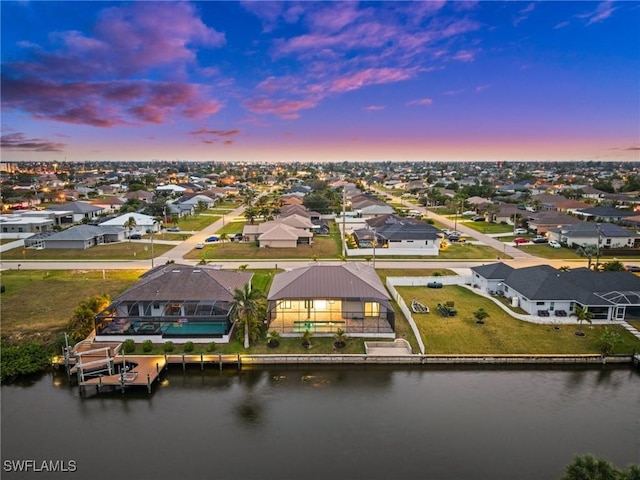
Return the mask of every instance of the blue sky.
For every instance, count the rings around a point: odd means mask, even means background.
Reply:
[[[192,161],[495,160],[640,160],[640,2],[216,2],[110,2],[2,1],[2,160],[188,160]]]

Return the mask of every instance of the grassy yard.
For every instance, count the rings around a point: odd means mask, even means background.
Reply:
[[[178,224],[174,224],[166,225],[167,228],[178,226],[181,230],[192,231],[199,231],[220,219],[222,215],[206,215],[190,215],[189,216],[180,218]]]
[[[259,248],[254,242],[242,243],[231,242],[208,244],[202,249],[195,249],[187,253],[183,258],[190,259],[203,259],[207,260],[224,259],[243,259],[248,261],[258,259],[282,259],[286,258],[299,259],[307,259],[312,260],[315,254],[318,259],[329,258],[338,258],[339,250],[334,239],[329,236],[315,236],[313,246],[308,246],[302,245],[295,248]]]
[[[48,339],[63,328],[71,317],[75,308],[83,301],[95,295],[108,294],[113,298],[137,281],[143,270],[131,270],[105,271],[103,280],[103,272],[98,270],[48,271],[31,270],[25,271],[10,270],[2,272],[2,283],[6,289],[1,298],[0,313],[0,325],[3,337],[16,339],[22,337]]]
[[[126,242],[113,243],[98,245],[84,250],[78,249],[45,249],[41,250],[29,249],[25,249],[23,254],[23,248],[18,248],[2,253],[3,259],[12,260],[140,260],[151,259],[151,244],[145,243],[124,241]],[[174,246],[154,243],[154,250],[155,258],[174,248]]]
[[[445,260],[477,260],[494,259],[498,257],[505,259],[513,258],[512,257],[489,246],[485,245],[477,245],[466,243],[454,244],[450,244],[445,248],[440,250],[438,256],[412,256],[410,257],[398,255],[379,255],[379,249],[376,250],[376,260],[381,261],[399,259],[409,259],[432,260],[436,261]],[[373,255],[350,255],[349,258],[360,259],[371,257]]]
[[[376,269],[376,272],[384,285],[388,276],[392,277],[396,276],[405,277],[415,277],[432,276],[437,273],[444,276],[449,275],[458,275],[451,270],[443,269]]]
[[[413,287],[396,287],[408,305],[413,298],[430,307],[431,314],[414,314],[414,318],[429,354],[454,354],[458,353],[479,354],[577,354],[600,353],[602,326],[584,327],[585,337],[575,336],[577,325],[563,325],[557,330],[551,325],[538,325],[514,319],[491,301],[479,296],[463,287],[453,286],[446,286],[442,289],[432,289]],[[616,348],[616,353],[629,353],[640,350],[640,341],[621,327],[611,324],[608,328],[620,334],[621,342]],[[441,317],[436,310],[436,304],[453,301],[458,312],[457,317]],[[476,325],[472,312],[483,307],[490,315],[485,321],[485,325]]]
[[[12,242],[18,240],[16,239],[0,239],[0,245],[4,245],[4,244]]]
[[[485,222],[465,221],[460,223],[483,234],[492,234],[513,232],[514,227],[512,225],[493,223]]]
[[[237,233],[242,233],[244,227],[247,221],[234,221],[232,222],[228,222],[220,229],[215,233],[219,234],[226,233],[230,235]]]
[[[640,330],[640,320],[630,320],[626,322],[630,324],[634,327],[639,330]]]

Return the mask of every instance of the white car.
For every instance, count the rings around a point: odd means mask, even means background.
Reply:
[[[528,232],[528,230],[524,228],[518,228],[514,229],[514,234],[518,235],[527,234]]]
[[[556,241],[551,241],[547,244],[553,248],[561,248],[561,244]]]
[[[204,243],[202,242],[198,242],[195,247],[197,249],[203,249],[204,247]]]

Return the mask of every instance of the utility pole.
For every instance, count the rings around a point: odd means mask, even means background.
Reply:
[[[341,234],[342,246],[342,253],[344,258],[346,259],[347,254],[346,249],[346,241],[345,236],[346,232],[345,228],[346,222],[345,223],[346,209],[346,190],[343,186],[343,199],[342,222],[342,230]]]

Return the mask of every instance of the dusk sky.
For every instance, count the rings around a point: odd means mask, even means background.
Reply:
[[[595,160],[640,161],[640,2],[461,2],[206,2],[1,1],[2,118],[2,161],[184,160],[189,161],[290,161]]]

